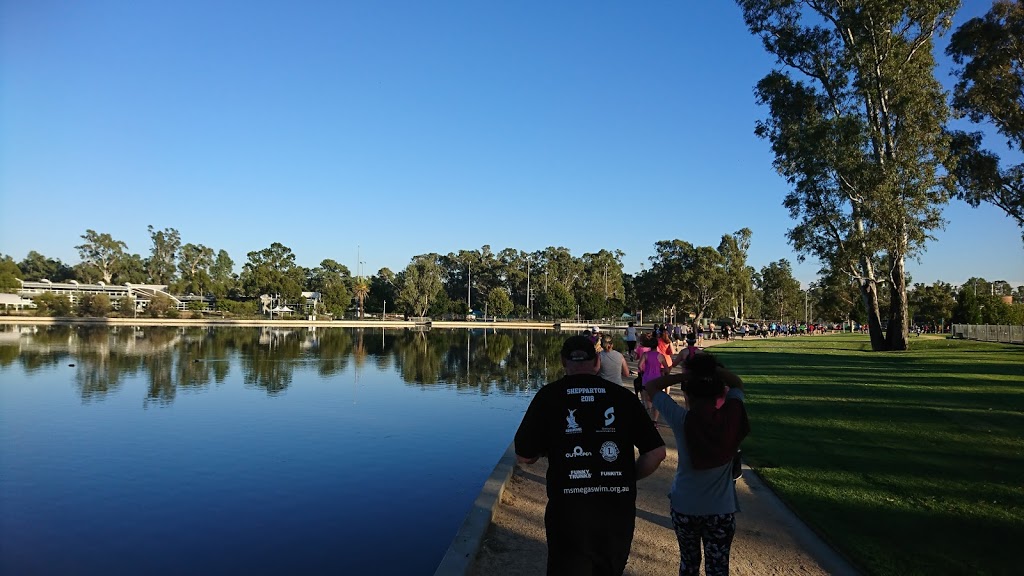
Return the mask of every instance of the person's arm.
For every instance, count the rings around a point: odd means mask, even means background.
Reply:
[[[683,373],[678,373],[674,374],[669,374],[658,377],[645,383],[644,387],[649,397],[653,398],[655,394],[663,391],[668,386],[681,383],[687,379],[687,375]]]
[[[532,464],[538,461],[546,449],[542,432],[543,425],[541,405],[544,397],[544,389],[541,389],[533,398],[514,437],[514,445],[517,461],[522,464]]]
[[[629,368],[624,356],[621,361],[621,374],[622,378],[630,378],[631,376]]]
[[[673,366],[682,366],[685,361],[685,355],[689,349],[684,346],[676,355],[673,359]]]
[[[636,462],[636,479],[639,480],[651,475],[655,472],[667,455],[666,447],[663,445],[659,447],[642,454],[638,458]]]

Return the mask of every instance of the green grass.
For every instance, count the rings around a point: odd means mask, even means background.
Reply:
[[[742,340],[712,348],[712,352],[744,378],[753,431],[743,445],[744,457],[800,516],[867,573],[881,575],[1020,574],[1020,546],[1024,539],[1024,347],[956,340],[913,338],[910,352],[871,353],[866,337],[855,335]]]

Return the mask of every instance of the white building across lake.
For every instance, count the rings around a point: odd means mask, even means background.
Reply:
[[[126,297],[133,298],[139,311],[145,309],[153,298],[159,296],[166,297],[176,309],[183,311],[188,309],[191,302],[199,301],[203,303],[203,310],[209,310],[215,301],[212,297],[191,295],[177,296],[170,293],[167,285],[141,284],[108,285],[102,282],[94,284],[86,284],[71,280],[67,282],[54,282],[44,279],[39,281],[20,281],[21,287],[17,293],[22,299],[28,300],[45,293],[51,293],[67,296],[74,306],[82,295],[105,294],[115,306],[122,299]]]

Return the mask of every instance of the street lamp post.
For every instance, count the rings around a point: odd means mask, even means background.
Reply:
[[[530,268],[531,260],[527,258],[527,301],[528,317],[532,320],[532,311],[530,295]]]

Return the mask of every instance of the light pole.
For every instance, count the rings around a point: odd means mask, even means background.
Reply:
[[[382,320],[383,322],[386,318],[386,298],[383,302]]]
[[[471,281],[472,277],[471,270],[471,262],[467,264],[468,269],[467,290],[467,301],[468,313],[472,313],[471,298]]]
[[[527,258],[527,299],[528,317],[532,320],[532,311],[530,293],[530,268],[531,260]]]

